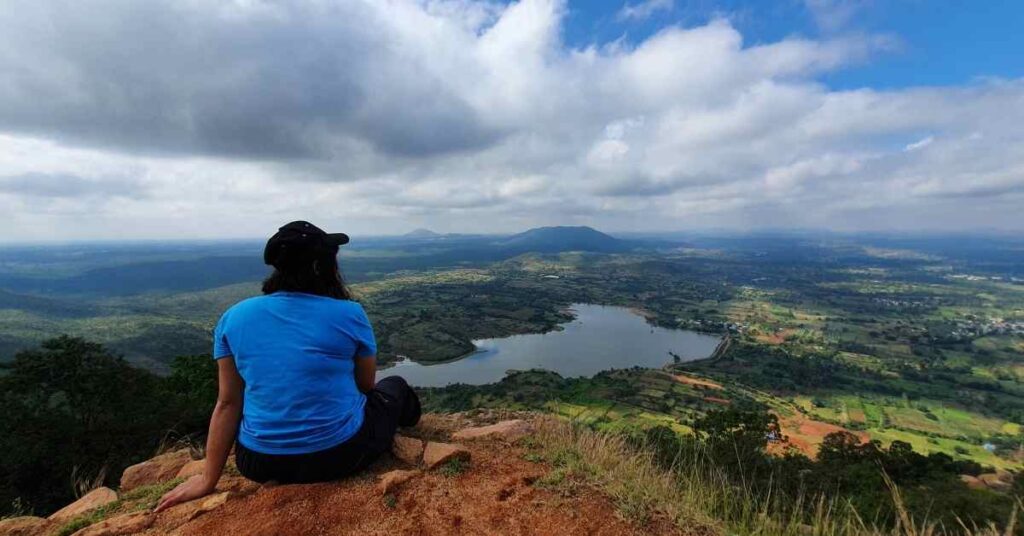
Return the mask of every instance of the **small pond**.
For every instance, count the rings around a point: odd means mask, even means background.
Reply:
[[[508,371],[541,368],[551,370],[565,377],[591,376],[603,370],[635,367],[658,368],[673,361],[673,353],[685,362],[710,356],[720,341],[720,337],[691,331],[655,327],[627,308],[576,303],[572,308],[576,319],[561,326],[564,330],[538,334],[529,334],[473,341],[478,350],[466,357],[455,361],[430,365],[424,365],[406,360],[380,372],[379,377],[395,374],[403,376],[414,386],[437,387],[453,383],[481,385],[500,381]]]

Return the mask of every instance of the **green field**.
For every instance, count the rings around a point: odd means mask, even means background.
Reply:
[[[958,277],[972,270],[972,264],[901,248],[854,247],[843,243],[795,261],[775,250],[770,261],[743,249],[697,247],[615,254],[572,252],[545,254],[530,253],[492,262],[467,262],[456,257],[428,261],[437,249],[371,247],[342,257],[343,270],[354,275],[353,291],[367,309],[376,330],[382,365],[402,356],[428,364],[461,358],[473,349],[472,340],[554,330],[570,319],[565,307],[573,303],[596,303],[634,308],[655,325],[730,334],[732,346],[719,360],[679,364],[678,370],[720,383],[723,388],[712,392],[679,382],[662,373],[612,373],[583,388],[551,387],[545,397],[606,412],[600,425],[618,427],[663,421],[684,429],[694,419],[727,403],[760,405],[788,418],[798,417],[867,434],[886,443],[897,438],[926,449],[1006,467],[1020,464],[1014,448],[1024,422],[1024,334],[1002,326],[1024,322],[1024,285],[983,277]],[[160,291],[90,298],[0,295],[0,350],[30,346],[61,332],[101,342],[135,362],[164,373],[173,355],[208,353],[210,331],[223,309],[260,291],[254,281],[188,291]],[[486,395],[478,394],[464,405],[487,404]],[[90,265],[54,273],[74,276]],[[995,444],[994,453],[983,449],[985,442]],[[847,255],[836,262],[831,253]]]

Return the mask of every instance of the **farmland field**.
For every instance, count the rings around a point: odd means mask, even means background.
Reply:
[[[731,339],[726,352],[712,360],[666,364],[669,372],[620,371],[540,388],[519,384],[498,396],[483,386],[460,405],[557,403],[606,428],[666,423],[683,430],[707,412],[727,407],[763,407],[778,414],[811,455],[826,433],[842,428],[881,442],[904,441],[923,452],[941,452],[1006,468],[1020,464],[1020,425],[1024,419],[1024,289],[1016,263],[955,250],[943,255],[931,244],[902,243],[895,249],[845,237],[811,242],[797,238],[690,237],[684,246],[669,241],[638,243],[619,252],[548,251],[540,252],[494,249],[490,238],[466,236],[446,241],[372,240],[341,255],[342,270],[374,323],[383,367],[402,357],[424,364],[448,362],[474,350],[472,341],[556,330],[573,318],[566,308],[575,302],[632,308],[654,326],[698,331]],[[0,360],[61,332],[101,342],[138,364],[163,373],[176,355],[208,353],[210,331],[222,311],[239,300],[259,294],[258,270],[245,255],[255,256],[259,244],[236,243],[212,263],[222,269],[217,278],[199,277],[206,249],[144,247],[94,261],[87,247],[76,256],[51,258],[47,249],[0,251]],[[992,241],[993,252],[1017,251],[1017,243]],[[119,277],[133,286],[107,287],[110,276]],[[136,278],[143,265],[150,278]]]

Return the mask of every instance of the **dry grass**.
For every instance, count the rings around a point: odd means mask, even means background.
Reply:
[[[540,446],[544,458],[555,466],[555,471],[541,483],[553,487],[578,485],[581,481],[595,485],[611,497],[624,517],[641,522],[645,521],[652,515],[664,515],[679,525],[691,528],[702,527],[701,532],[719,533],[722,528],[699,502],[695,503],[693,493],[680,483],[674,475],[657,467],[650,455],[632,450],[619,435],[595,432],[555,418],[541,417],[538,422],[535,444]]]
[[[154,455],[159,455],[187,448],[192,459],[201,459],[205,457],[205,443],[193,436],[189,435],[181,435],[172,430],[167,432],[161,440]]]
[[[886,476],[897,515],[889,528],[865,522],[848,504],[820,499],[785,509],[780,508],[772,497],[758,498],[748,491],[731,483],[704,459],[682,460],[672,469],[665,469],[656,464],[650,452],[630,446],[622,436],[592,430],[579,424],[550,417],[538,417],[538,431],[527,444],[538,451],[536,455],[554,465],[554,470],[537,484],[570,493],[579,485],[593,485],[608,495],[625,518],[642,523],[654,516],[663,516],[671,520],[684,532],[698,534],[825,536],[938,536],[955,535],[982,536],[1009,536],[1015,532],[1016,509],[1002,532],[995,526],[976,527],[961,523],[956,527],[946,527],[912,517],[905,507],[898,487]],[[809,518],[788,513],[812,511]]]
[[[105,464],[101,469],[91,476],[90,476],[78,466],[73,467],[70,479],[73,492],[75,497],[79,498],[85,495],[91,491],[104,485],[108,471],[108,468]]]

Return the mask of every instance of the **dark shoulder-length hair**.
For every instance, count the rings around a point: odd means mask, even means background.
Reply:
[[[345,284],[337,262],[337,246],[319,253],[303,261],[276,267],[271,275],[262,284],[262,294],[270,294],[281,291],[299,292],[318,295],[337,299],[348,300],[352,299],[352,295]]]

